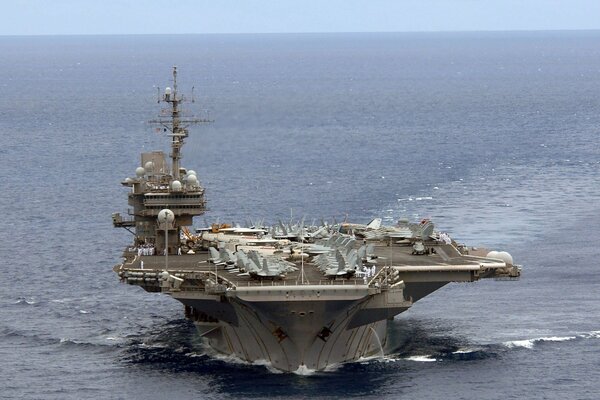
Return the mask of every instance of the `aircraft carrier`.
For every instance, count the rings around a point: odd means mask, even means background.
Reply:
[[[207,121],[185,116],[180,105],[185,99],[177,90],[177,68],[173,67],[173,84],[159,94],[159,101],[166,104],[166,113],[154,121],[170,139],[170,155],[160,151],[141,153],[141,162],[134,176],[124,179],[121,184],[128,188],[128,215],[112,214],[113,225],[131,232],[134,240],[125,249],[122,263],[113,267],[122,282],[140,287],[149,292],[162,292],[183,303],[186,317],[194,322],[200,336],[215,350],[250,362],[265,361],[281,371],[321,370],[333,365],[381,354],[387,341],[387,322],[410,307],[415,302],[451,282],[471,282],[486,278],[517,279],[521,272],[508,253],[473,248],[457,243],[448,234],[435,231],[432,221],[400,221],[395,226],[383,226],[378,218],[365,225],[342,222],[305,225],[303,221],[278,221],[268,228],[260,222],[252,222],[243,227],[216,223],[196,230],[192,229],[193,218],[206,212],[205,192],[195,172],[179,165],[189,125]]]

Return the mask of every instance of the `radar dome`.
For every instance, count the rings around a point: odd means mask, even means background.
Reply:
[[[190,170],[188,171],[187,172],[188,177],[190,175],[197,175],[195,171],[193,170]]]
[[[167,95],[171,95],[172,91],[173,90],[169,87],[166,87],[165,90],[165,94]]]
[[[171,187],[173,191],[181,191],[182,187],[181,181],[175,180],[171,183]]]
[[[125,183],[129,184],[133,182],[133,179],[129,177],[128,176],[125,180]]]
[[[512,256],[507,252],[503,251],[498,253],[498,257],[508,265],[514,265]]]
[[[167,209],[162,209],[158,214],[158,221],[162,223],[166,222],[170,223],[174,221],[174,214],[171,210]]]
[[[145,163],[144,168],[147,172],[152,172],[154,168],[154,163],[151,161],[149,161]]]
[[[487,255],[487,256],[485,257],[490,258],[500,259],[498,251],[490,251]]]
[[[197,184],[198,183],[198,179],[197,179],[196,175],[188,175],[187,180],[187,182],[188,184],[193,186]]]
[[[136,172],[137,177],[140,178],[144,176],[146,172],[144,168],[142,167],[138,167],[135,172]]]

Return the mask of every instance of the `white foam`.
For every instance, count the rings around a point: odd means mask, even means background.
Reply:
[[[12,304],[21,304],[25,303],[29,305],[32,305],[37,304],[37,300],[36,302],[34,298],[25,298],[21,297],[16,301]]]
[[[456,351],[452,352],[452,354],[468,354],[483,350],[480,348],[463,348],[465,349],[460,349]]]
[[[213,353],[207,355],[213,358],[224,362],[232,364],[245,365],[249,365],[249,362],[246,361],[234,355],[228,354],[224,354],[215,352],[211,352]]]
[[[272,366],[271,362],[268,361],[263,359],[258,359],[260,360],[254,360],[251,364],[251,365],[256,366],[262,366],[266,368],[270,373],[279,374],[283,373],[283,371],[277,369]]]
[[[557,342],[568,341],[576,339],[576,336],[567,336],[565,337],[548,337],[540,338],[539,341],[548,341]]]
[[[378,355],[365,360],[365,363],[373,362],[384,363],[391,363],[396,362],[399,360],[393,356],[387,355],[384,356]]]
[[[312,375],[316,373],[316,370],[312,369],[310,369],[306,366],[304,365],[300,365],[296,371],[293,371],[294,374],[302,376],[308,376]]]
[[[504,342],[503,344],[507,347],[509,348],[520,347],[529,348],[529,349],[533,348],[534,343],[536,339],[531,339],[527,340],[520,340]]]
[[[357,358],[357,362],[366,364],[372,361],[374,361],[381,360],[386,357],[380,353],[379,353],[368,356],[363,356],[358,359]]]
[[[87,314],[91,312],[84,310],[80,310],[78,311],[82,314]]]
[[[55,299],[51,300],[52,302],[57,303],[65,303],[73,301],[74,299],[69,298],[65,298],[63,299]]]
[[[336,363],[328,365],[327,365],[323,371],[326,372],[333,372],[338,370],[343,364],[341,363]]]
[[[284,371],[279,370],[272,366],[271,362],[263,359],[252,361],[254,362],[249,362],[231,354],[224,354],[213,351],[211,351],[212,349],[208,348],[205,354],[206,355],[217,360],[225,362],[229,364],[238,365],[245,365],[262,366],[266,368],[268,372],[275,374],[280,374]],[[199,354],[187,353],[191,357],[197,357],[203,354]]]
[[[411,361],[422,362],[434,362],[439,361],[435,358],[431,358],[431,356],[429,355],[426,355],[422,356],[413,356],[405,358],[405,360]]]
[[[543,337],[523,340],[509,341],[504,343],[505,346],[511,348],[517,347],[521,347],[530,349],[533,348],[536,343],[541,342],[560,342],[573,340],[577,338],[576,336],[561,336],[563,337],[555,336],[550,337]]]
[[[592,331],[578,335],[578,337],[586,339],[599,339],[600,337],[600,331]]]
[[[73,339],[67,338],[61,338],[60,341],[61,345],[63,343],[68,343],[80,345],[78,344],[85,344],[85,342],[79,341]]]
[[[163,349],[168,347],[166,344],[162,343],[146,344],[148,343],[142,343],[138,345],[140,348],[155,349]]]

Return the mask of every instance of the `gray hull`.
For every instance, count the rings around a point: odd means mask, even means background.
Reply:
[[[277,369],[291,372],[300,369],[321,370],[333,365],[375,355],[382,353],[386,342],[387,320],[410,307],[410,303],[403,299],[402,290],[398,290],[394,297],[386,293],[370,293],[366,287],[349,287],[343,288],[305,288],[290,296],[290,288],[273,290],[268,293],[259,292],[244,294],[237,293],[235,297],[222,296],[218,299],[181,297],[176,294],[174,296],[184,303],[188,310],[197,310],[188,315],[195,323],[199,333],[212,348],[221,353],[235,356],[248,362],[265,361]],[[272,298],[267,301],[261,300],[265,295]]]
[[[300,370],[304,367],[311,370],[322,370],[330,366],[345,362],[357,360],[361,358],[376,355],[382,353],[381,346],[385,345],[387,321],[382,321],[339,333],[326,342],[320,340],[313,340],[306,345],[300,337],[297,341],[291,338],[280,342],[255,321],[248,321],[248,325],[237,328],[225,325],[205,336],[207,342],[212,348],[221,353],[235,356],[249,362],[254,362],[264,360],[277,369],[289,372]],[[207,327],[197,323],[199,332],[203,332]]]

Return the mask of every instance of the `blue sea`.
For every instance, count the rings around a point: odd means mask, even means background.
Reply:
[[[0,398],[41,399],[298,399],[302,398],[421,399],[598,399],[600,389],[600,31],[565,32],[122,36],[0,37],[0,260]],[[133,237],[128,232],[112,228],[111,213],[127,211],[126,192],[119,182],[135,173],[141,151],[167,150],[169,141],[146,122],[158,115],[157,87],[169,86],[173,64],[179,67],[179,90],[189,94],[193,85],[196,102],[187,104],[186,110],[215,122],[191,128],[182,165],[195,170],[206,189],[210,210],[205,220],[243,223],[249,218],[275,222],[281,217],[365,223],[377,216],[392,225],[398,218],[431,218],[439,228],[461,242],[510,252],[524,270],[520,281],[482,281],[471,284],[451,284],[420,301],[392,322],[386,355],[303,375],[278,373],[267,365],[251,365],[212,353],[199,340],[181,305],[169,297],[121,284],[112,269]]]

